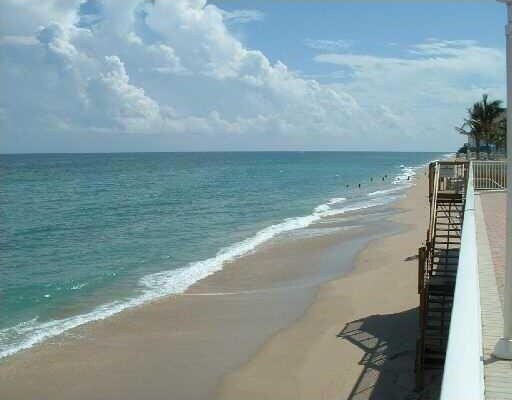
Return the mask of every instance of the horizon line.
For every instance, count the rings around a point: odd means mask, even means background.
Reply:
[[[106,154],[168,154],[191,153],[350,153],[348,152],[357,153],[454,153],[457,151],[441,150],[433,151],[417,150],[336,150],[182,150],[178,151],[108,151],[86,152],[24,152],[0,153],[0,156],[21,155],[83,155]]]

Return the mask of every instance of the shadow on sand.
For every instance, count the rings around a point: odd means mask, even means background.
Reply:
[[[348,323],[336,337],[348,341],[363,350],[365,354],[359,363],[364,368],[354,386],[348,400],[387,400],[414,399],[418,397],[414,392],[414,377],[415,343],[418,332],[418,307],[398,313],[383,315],[374,315]]]

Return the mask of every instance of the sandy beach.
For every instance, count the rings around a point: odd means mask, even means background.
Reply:
[[[394,206],[398,212],[391,220],[401,224],[404,229],[401,233],[374,241],[358,255],[355,269],[347,275],[323,285],[314,302],[303,318],[291,327],[278,333],[268,341],[253,359],[237,371],[228,375],[224,380],[220,390],[220,398],[225,399],[402,399],[412,394],[414,387],[414,366],[418,300],[417,289],[417,249],[424,240],[428,215],[427,185],[425,177],[420,173],[416,186],[409,190],[407,197]]]
[[[412,391],[414,352],[417,324],[417,249],[424,239],[427,220],[427,185],[422,171],[418,171],[416,185],[409,189],[406,197],[393,205],[350,213],[314,224],[296,237],[276,240],[229,264],[220,272],[195,284],[185,294],[173,296],[122,313],[109,319],[88,324],[0,362],[0,399],[322,399],[401,399]]]

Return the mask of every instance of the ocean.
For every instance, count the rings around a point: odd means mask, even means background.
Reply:
[[[242,152],[238,153],[153,153],[0,155],[0,359],[87,322],[107,318],[121,311],[169,294],[182,293],[195,282],[221,269],[224,263],[251,252],[259,246],[284,234],[290,235],[326,217],[391,203],[402,196],[417,168],[444,155],[436,153],[327,152]]]

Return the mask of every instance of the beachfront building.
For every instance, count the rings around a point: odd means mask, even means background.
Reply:
[[[420,334],[417,344],[417,384],[419,388],[425,387],[425,380],[437,376],[431,371],[442,371],[440,400],[474,399],[512,399],[512,196],[507,195],[507,186],[512,180],[512,158],[505,161],[437,162],[431,164],[429,170],[429,187],[431,215],[426,245],[419,250]],[[507,153],[512,155],[512,21],[512,0],[498,0],[506,4],[508,13],[507,35]]]

